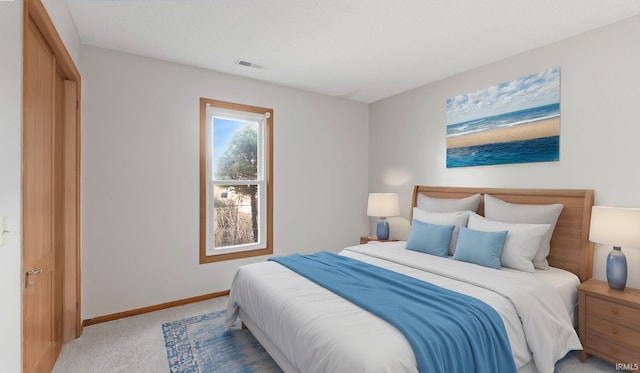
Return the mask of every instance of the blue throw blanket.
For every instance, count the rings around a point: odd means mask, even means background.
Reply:
[[[413,349],[420,372],[516,372],[516,367],[503,321],[495,310],[480,300],[395,272],[346,257],[325,252],[309,255],[292,255],[284,257],[276,257],[269,259],[277,262],[392,324],[405,335]]]

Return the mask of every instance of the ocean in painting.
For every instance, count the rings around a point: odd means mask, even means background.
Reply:
[[[486,165],[540,162],[550,162],[559,160],[559,136],[552,136],[525,140],[518,140],[509,142],[495,143],[447,149],[447,161],[446,165],[448,168]],[[552,104],[476,119],[454,124],[447,125],[447,137],[465,136],[485,131],[506,128],[511,128],[521,125],[533,123],[537,121],[559,117],[560,113],[560,106],[558,102]]]
[[[559,136],[553,136],[527,140],[523,140],[508,142],[447,149],[447,168],[487,165],[506,164],[538,162],[550,162],[559,160]]]
[[[508,128],[523,124],[527,124],[535,121],[557,117],[560,115],[560,103],[555,103],[551,104],[497,115],[475,119],[455,124],[447,124],[447,137],[466,135],[487,130],[491,130],[501,128]]]

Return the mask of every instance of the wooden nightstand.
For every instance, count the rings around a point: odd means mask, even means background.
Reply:
[[[632,367],[637,367],[640,362],[640,289],[626,288],[622,291],[610,289],[605,281],[591,279],[578,286],[579,296],[579,335],[584,348],[580,353],[580,360],[584,363],[590,354],[595,355],[614,364],[622,363]]]
[[[371,241],[388,242],[396,242],[400,240],[378,240],[376,236],[361,236],[360,239],[360,244],[365,244]]]

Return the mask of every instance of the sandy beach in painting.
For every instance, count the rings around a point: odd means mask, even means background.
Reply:
[[[529,123],[506,128],[502,128],[490,130],[459,136],[447,136],[447,149],[497,143],[508,142],[521,140],[525,140],[555,136],[559,136],[560,132],[559,123],[560,125],[560,117],[545,119]]]

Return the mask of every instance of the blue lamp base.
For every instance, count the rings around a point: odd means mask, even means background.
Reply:
[[[388,240],[389,236],[389,225],[385,218],[381,218],[377,223],[376,228],[376,235],[379,240]]]
[[[616,246],[608,255],[607,258],[606,271],[608,284],[611,289],[618,290],[624,290],[627,279],[627,263],[625,255],[622,253],[621,248]]]

